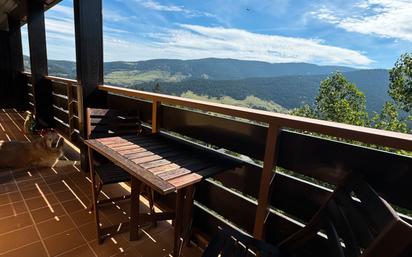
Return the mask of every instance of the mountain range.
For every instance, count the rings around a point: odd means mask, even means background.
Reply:
[[[179,95],[189,91],[199,95],[206,95],[212,97],[218,97],[229,96],[235,99],[241,100],[251,96],[276,103],[288,109],[296,108],[306,103],[312,103],[318,91],[320,82],[333,72],[338,71],[342,72],[348,80],[354,83],[365,93],[367,100],[367,107],[369,112],[379,112],[384,102],[390,99],[387,93],[389,78],[388,70],[380,69],[359,69],[342,66],[323,66],[306,63],[273,63],[228,59],[207,58],[194,60],[159,59],[131,62],[120,61],[104,63],[104,79],[106,84],[115,85],[152,91],[158,82],[163,93]],[[76,66],[73,61],[49,60],[49,75],[72,78],[76,78]],[[25,55],[25,66],[28,67],[29,59]]]

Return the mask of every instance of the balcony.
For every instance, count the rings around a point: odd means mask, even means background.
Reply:
[[[68,157],[73,160],[63,160],[57,163],[53,168],[13,170],[2,171],[0,175],[0,254],[6,256],[122,256],[126,255],[135,256],[168,256],[173,246],[173,230],[169,221],[158,222],[157,227],[148,226],[143,229],[143,237],[138,242],[130,242],[127,234],[116,235],[107,239],[103,245],[99,245],[96,239],[94,218],[90,208],[91,189],[90,179],[82,172],[78,161],[73,161],[76,152],[71,151],[63,157]],[[25,114],[10,109],[0,111],[0,141],[18,140],[27,141],[27,137],[22,133]],[[103,227],[128,221],[130,207],[128,203],[106,205],[102,208],[101,221]],[[105,187],[103,196],[115,196],[131,190],[127,184]],[[196,246],[184,248],[183,256],[200,256],[201,252]],[[143,207],[147,206],[142,212],[148,211],[148,203],[146,199],[142,199]]]
[[[28,31],[32,36],[31,73],[24,73],[19,62],[22,57],[21,49],[8,43],[19,38],[20,23],[9,22],[10,33],[4,34],[2,49],[9,61],[0,60],[5,68],[1,70],[0,96],[8,95],[0,103],[0,140],[28,140],[23,131],[24,111],[29,110],[35,112],[37,120],[55,129],[67,140],[66,158],[52,168],[42,169],[7,170],[0,173],[0,255],[13,256],[57,256],[170,256],[173,245],[172,222],[160,222],[157,227],[143,227],[144,237],[131,243],[126,233],[111,237],[101,245],[97,244],[92,214],[88,210],[90,199],[90,180],[87,176],[87,149],[83,143],[86,134],[85,111],[87,107],[99,107],[128,110],[137,110],[146,130],[173,136],[179,140],[206,147],[211,151],[243,160],[247,165],[217,175],[198,183],[195,196],[191,245],[183,249],[183,256],[200,256],[219,226],[228,226],[273,244],[278,243],[306,225],[335,188],[349,172],[356,173],[364,179],[385,199],[394,206],[403,220],[412,226],[412,200],[410,196],[412,158],[375,149],[381,147],[412,151],[412,136],[410,135],[237,107],[104,85],[102,75],[103,54],[100,47],[88,48],[88,44],[100,46],[102,35],[96,27],[101,25],[101,2],[97,0],[76,2],[76,45],[78,69],[78,80],[71,80],[47,75],[47,60],[45,52],[44,24],[40,16],[59,1],[50,1],[43,6],[29,6],[29,10],[20,10],[12,17],[35,25]],[[103,208],[102,225],[126,222],[129,217],[130,204],[110,204]],[[297,256],[326,256],[326,237],[319,236]],[[174,197],[156,195],[156,207],[159,212],[169,206]],[[109,197],[131,189],[126,182],[103,191]],[[148,201],[144,198],[142,202],[147,212]],[[26,19],[28,11],[32,19]]]

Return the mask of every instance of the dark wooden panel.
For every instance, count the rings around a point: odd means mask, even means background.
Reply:
[[[62,134],[67,138],[69,138],[70,134],[69,133],[69,128],[68,124],[67,124],[55,119],[55,128],[58,132]]]
[[[32,94],[28,94],[28,98],[30,102],[34,103],[34,98]]]
[[[79,121],[78,117],[74,116],[72,117],[72,121],[74,129],[80,130],[79,129]]]
[[[53,97],[53,105],[55,105],[65,110],[67,110],[68,105],[67,100],[67,98],[63,97],[65,96],[57,95],[53,94],[52,99]]]
[[[28,91],[31,93],[33,93],[33,88],[30,80],[27,86],[28,86]]]
[[[271,205],[277,209],[281,210],[298,219],[307,222],[311,219],[316,212],[326,200],[330,194],[331,191],[308,182],[303,181],[287,175],[277,173],[272,186],[273,187],[271,199]]]
[[[47,127],[52,127],[54,122],[52,111],[52,89],[50,81],[45,80],[44,77],[48,75],[47,55],[44,13],[44,7],[42,3],[37,1],[29,1],[28,28],[28,33],[30,53],[32,82],[34,90],[34,95],[35,101],[34,101],[36,117],[38,124]]]
[[[69,119],[68,112],[64,110],[54,107],[53,110],[53,115],[60,120],[67,124],[68,124]]]
[[[226,187],[231,188],[243,193],[243,194],[251,196],[257,198],[259,190],[259,184],[262,172],[262,168],[256,165],[245,165],[244,167],[238,168],[234,170],[229,170],[225,172],[215,175],[213,179],[217,180],[221,183]]]
[[[267,130],[267,128],[249,123],[229,119],[205,114],[193,111],[185,110],[167,106],[162,106],[161,111],[161,128],[203,141],[232,151],[246,155],[256,159],[263,160],[264,148]]]
[[[329,191],[315,185],[281,173],[276,174],[276,175],[272,185],[272,192],[271,205],[301,220],[308,221],[320,206],[329,194]],[[249,165],[238,169],[228,171],[212,177],[227,188],[231,188],[245,195],[257,198],[259,188],[259,184],[262,168],[256,165]]]
[[[152,110],[151,103],[147,101],[140,100],[133,98],[122,96],[112,94],[108,94],[108,108],[112,109],[125,110],[138,110],[138,114],[142,122],[149,123],[151,123],[152,115]]]
[[[253,202],[249,201],[244,198],[225,188],[215,183],[210,182],[206,180],[198,184],[196,188],[195,200],[222,216],[226,219],[229,220],[250,233],[252,232],[254,224],[254,219],[256,211],[256,206]],[[236,213],[242,214],[240,215],[233,215]]]
[[[266,223],[267,226],[266,231],[266,241],[275,245],[289,236],[300,229],[301,229],[301,226],[291,220],[280,214],[270,213]],[[297,257],[305,256],[309,257],[330,257],[325,249],[327,248],[326,240],[319,236],[311,240],[310,244],[308,244],[295,255]]]
[[[390,202],[397,205],[408,209],[412,209],[412,198],[410,197],[412,176],[412,158],[395,154],[372,149],[320,138],[287,131],[282,131],[279,138],[279,152],[278,165],[283,168],[325,181],[333,184],[338,183],[341,177],[348,172],[355,172],[359,174],[383,197]]]
[[[53,81],[52,84],[52,89],[54,94],[67,95],[67,85],[63,83]]]

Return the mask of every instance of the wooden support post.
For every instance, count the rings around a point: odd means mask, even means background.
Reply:
[[[157,99],[153,99],[152,106],[152,133],[158,133],[160,130],[160,112],[161,102],[156,100]]]
[[[272,179],[275,174],[273,169],[276,165],[276,152],[277,140],[279,129],[275,124],[269,124],[266,142],[265,151],[263,170],[261,177],[258,201],[258,205],[255,220],[253,236],[258,239],[263,239],[264,233],[264,227],[265,223],[268,213],[268,208],[270,200],[271,186]]]
[[[79,111],[79,122],[80,136],[81,140],[87,139],[87,130],[85,121],[86,107],[105,107],[107,98],[105,92],[99,92],[96,86],[103,84],[103,50],[102,5],[102,0],[89,0],[85,1],[79,0],[74,0],[75,41],[76,43],[76,61],[78,85],[80,89],[78,95]],[[81,154],[81,166],[84,171],[88,171],[87,160],[87,149],[81,142],[80,146]]]
[[[22,74],[23,70],[23,60],[21,36],[20,26],[20,22],[9,17],[8,20],[9,31],[0,31],[0,108],[15,108],[23,110],[28,108],[28,99],[27,84]]]
[[[28,32],[31,67],[31,73],[34,96],[34,107],[37,123],[42,127],[52,127],[54,123],[52,100],[52,89],[51,82],[44,79],[48,74],[47,52],[46,47],[45,21],[44,18],[44,4],[40,1],[28,1]]]
[[[11,75],[10,56],[9,37],[9,33],[6,31],[0,31],[0,108],[7,108],[10,103],[8,99],[10,98],[9,89],[11,85]]]

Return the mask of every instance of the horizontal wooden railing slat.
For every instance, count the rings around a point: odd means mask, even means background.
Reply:
[[[154,101],[159,101],[165,104],[188,107],[198,109],[204,111],[214,112],[227,115],[259,122],[278,124],[282,127],[303,130],[342,138],[359,141],[366,143],[390,147],[397,149],[402,149],[412,151],[412,135],[401,133],[381,130],[320,120],[301,117],[284,114],[246,108],[190,99],[179,97],[141,91],[113,86],[101,85],[97,89],[112,93]]]

